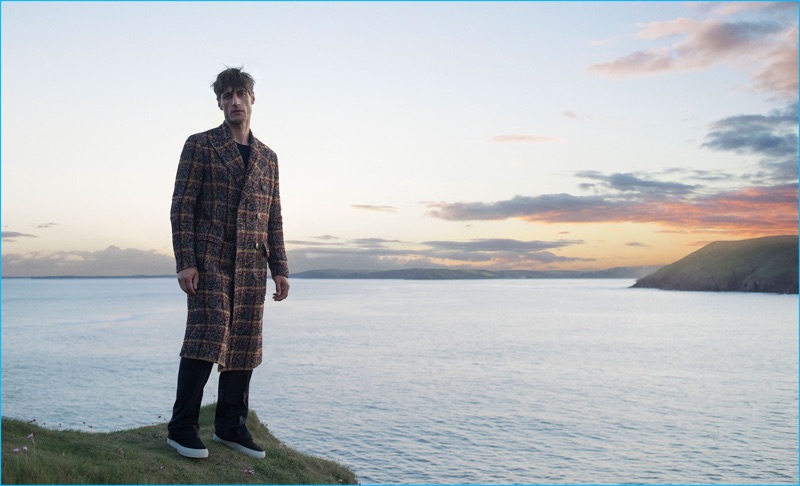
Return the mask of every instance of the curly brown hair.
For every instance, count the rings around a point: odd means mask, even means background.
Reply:
[[[243,70],[243,66],[238,68],[228,68],[219,73],[215,81],[211,86],[213,89],[217,99],[219,101],[221,94],[229,88],[237,89],[242,88],[246,89],[252,96],[255,82],[252,76]]]

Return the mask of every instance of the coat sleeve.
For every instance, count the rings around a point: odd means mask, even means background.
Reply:
[[[285,249],[283,231],[280,196],[278,163],[277,156],[272,152],[274,181],[268,223],[268,235],[269,253],[268,264],[272,276],[281,275],[289,278],[288,262]]]
[[[201,190],[203,178],[202,143],[198,135],[194,135],[187,139],[181,154],[174,186],[170,215],[172,230],[173,247],[176,260],[176,268],[177,272],[189,267],[197,266],[194,235],[195,227],[195,209]]]

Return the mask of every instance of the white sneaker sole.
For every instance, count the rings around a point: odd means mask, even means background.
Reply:
[[[167,444],[175,449],[182,456],[190,458],[197,459],[207,458],[209,455],[208,449],[195,449],[189,448],[182,446],[174,440],[167,438]]]
[[[265,458],[266,454],[265,451],[256,451],[245,447],[235,442],[227,441],[220,438],[215,434],[212,436],[213,441],[221,443],[229,447],[250,457],[257,458]]]

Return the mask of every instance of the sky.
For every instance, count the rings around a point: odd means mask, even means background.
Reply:
[[[2,276],[175,274],[169,213],[178,158],[187,136],[221,125],[223,118],[210,87],[219,70],[242,65],[256,80],[251,130],[278,154],[285,237],[291,273],[314,269],[384,269],[425,267],[588,270],[669,264],[713,241],[798,233],[798,3],[539,2],[2,2]]]

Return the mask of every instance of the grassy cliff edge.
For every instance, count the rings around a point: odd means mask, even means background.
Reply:
[[[765,292],[771,293],[798,294],[798,235],[781,235],[734,241],[718,241],[709,244],[680,260],[664,267],[652,274],[638,280],[633,287],[640,288],[655,288],[668,290],[720,291]]]
[[[267,455],[265,459],[252,459],[211,440],[215,404],[201,408],[201,432],[203,440],[209,450],[209,458],[198,460],[184,458],[166,444],[166,424],[151,425],[135,429],[105,433],[94,433],[69,430],[50,430],[19,420],[2,418],[2,484],[358,484],[355,473],[343,466],[332,461],[303,454],[283,445],[251,411],[247,425],[257,443],[263,447]]]

